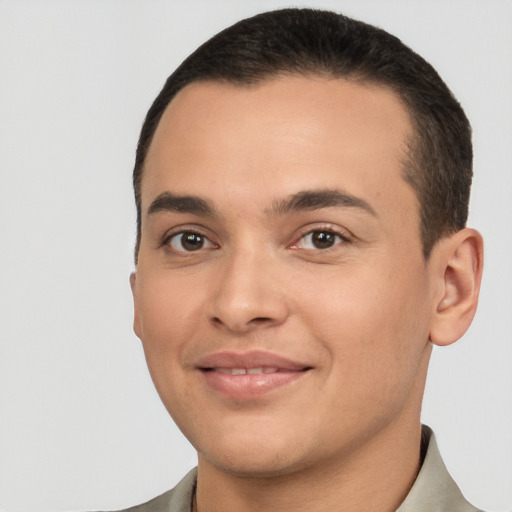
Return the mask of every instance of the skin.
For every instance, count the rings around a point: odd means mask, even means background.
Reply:
[[[420,408],[432,342],[444,345],[457,340],[469,326],[475,310],[482,266],[482,240],[476,231],[465,229],[440,241],[425,262],[419,235],[419,207],[417,197],[400,175],[408,141],[413,135],[409,116],[395,94],[384,87],[341,80],[287,76],[246,88],[207,81],[186,86],[172,101],[159,124],[147,158],[142,181],[142,235],[137,268],[131,279],[135,308],[134,330],[142,341],[150,372],[166,408],[198,452],[197,508],[201,512],[227,510],[396,510],[415,480],[419,466]],[[298,379],[256,397],[235,399],[210,388],[196,361],[220,350],[241,353],[255,349],[268,351],[309,367]],[[326,190],[344,194],[351,200],[331,205],[324,197],[315,208],[290,206],[299,193]],[[151,208],[157,198],[167,195],[201,197],[213,211],[175,211],[164,201]],[[198,233],[197,250],[184,246],[181,232]],[[312,235],[332,237],[332,247],[323,248],[315,245]]]

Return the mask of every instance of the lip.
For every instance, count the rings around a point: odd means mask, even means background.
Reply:
[[[258,350],[243,352],[223,351],[204,356],[197,361],[196,367],[203,377],[208,387],[226,397],[239,400],[250,400],[264,396],[304,377],[312,369],[310,365],[281,356],[270,352]],[[240,371],[245,369],[247,373]]]

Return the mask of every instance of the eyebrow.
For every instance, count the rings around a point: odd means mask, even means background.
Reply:
[[[298,192],[285,199],[274,201],[272,207],[264,212],[271,216],[287,214],[293,212],[308,211],[331,207],[341,207],[358,208],[376,217],[378,215],[368,202],[351,194],[335,189],[321,189],[319,190],[307,190]],[[216,210],[211,202],[198,196],[189,195],[179,196],[166,191],[156,197],[148,208],[148,214],[153,214],[164,211],[187,213],[204,216],[218,216]]]
[[[210,202],[200,197],[191,195],[179,196],[169,192],[165,192],[158,195],[152,202],[148,209],[148,214],[153,214],[164,211],[187,213],[206,216],[215,216],[217,215],[214,207]]]
[[[352,195],[343,191],[335,189],[322,189],[318,190],[311,190],[301,191],[293,195],[286,199],[275,201],[272,207],[268,213],[272,215],[279,215],[294,212],[314,210],[331,207],[347,207],[360,209],[376,217],[377,213],[370,204],[361,198]]]

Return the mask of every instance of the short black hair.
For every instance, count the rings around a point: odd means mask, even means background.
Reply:
[[[133,182],[137,212],[137,242],[135,252],[136,262],[141,238],[141,182],[145,159],[160,120],[166,108],[177,93],[189,83],[201,81],[218,81],[242,86],[256,84],[279,75],[322,76],[333,78],[343,78],[386,86],[395,92],[409,113],[414,133],[412,140],[407,141],[409,148],[407,161],[403,162],[403,177],[414,189],[420,204],[420,233],[424,255],[427,260],[434,245],[440,238],[463,228],[466,224],[472,175],[472,149],[470,124],[460,105],[433,67],[394,36],[379,28],[334,12],[312,9],[283,9],[263,13],[240,21],[218,33],[198,48],[171,74],[147,113],[139,138],[133,175]]]

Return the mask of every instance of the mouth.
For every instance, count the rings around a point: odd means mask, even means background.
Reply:
[[[243,353],[229,352],[221,352],[209,355],[201,359],[196,367],[202,375],[206,384],[209,388],[225,397],[238,400],[250,400],[264,396],[288,386],[304,377],[313,368],[309,365],[267,352],[259,351],[252,351]]]
[[[203,371],[211,371],[225,374],[234,375],[251,375],[272,374],[276,373],[280,371],[280,369],[276,367],[259,367],[255,368],[204,368]]]

